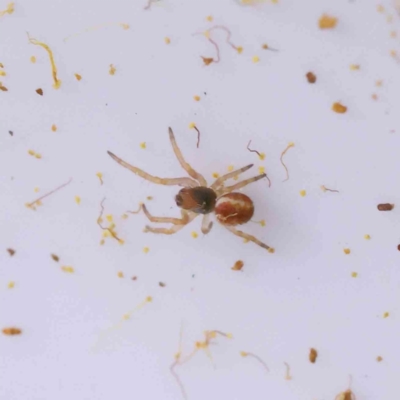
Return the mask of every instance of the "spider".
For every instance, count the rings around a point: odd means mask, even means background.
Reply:
[[[235,191],[266,177],[265,173],[247,179],[230,186],[224,186],[225,181],[249,170],[254,165],[251,164],[217,178],[212,185],[208,186],[205,178],[197,172],[185,161],[176,141],[173,131],[169,127],[169,136],[173,150],[180,164],[190,177],[172,178],[161,178],[153,176],[138,168],[127,163],[108,150],[108,153],[117,163],[150,182],[163,185],[175,185],[183,187],[175,197],[176,205],[181,208],[181,218],[165,217],[156,217],[149,213],[145,204],[141,204],[141,208],[148,219],[154,223],[168,223],[173,225],[169,228],[162,228],[146,226],[143,232],[150,232],[170,235],[179,231],[198,216],[203,215],[201,230],[203,234],[209,233],[214,223],[209,220],[210,214],[214,212],[218,221],[227,229],[235,235],[254,243],[271,252],[275,250],[251,235],[236,229],[235,226],[247,223],[252,217],[254,213],[254,203],[247,195]]]

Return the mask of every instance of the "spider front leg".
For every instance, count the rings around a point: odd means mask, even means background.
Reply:
[[[169,235],[173,234],[179,231],[188,224],[195,219],[198,215],[198,214],[193,213],[187,214],[187,219],[184,223],[178,224],[173,225],[171,228],[155,228],[150,226],[146,226],[144,230],[144,232],[148,232],[164,234]],[[157,222],[162,222],[160,221],[154,221]],[[165,218],[163,217],[158,217],[161,218]]]
[[[178,160],[182,167],[191,177],[195,179],[199,182],[201,186],[207,186],[207,182],[203,176],[192,168],[184,159],[182,153],[179,148],[176,142],[174,134],[171,128],[169,126],[169,135],[173,150]]]
[[[249,164],[251,165],[248,165],[239,169],[226,174],[216,179],[214,183],[211,186],[211,188],[215,190],[219,189],[222,184],[227,180],[235,177],[253,167],[254,164]]]
[[[273,252],[275,250],[255,237],[242,231],[238,230],[231,226],[223,225],[223,226],[237,236],[238,236],[249,241],[251,241],[255,243],[261,247],[269,251],[269,252]]]
[[[186,225],[188,222],[189,217],[188,213],[184,210],[181,210],[181,218],[165,217],[156,217],[150,214],[145,205],[146,204],[142,204],[141,207],[142,208],[144,213],[148,219],[152,222],[157,223],[170,223],[174,225]]]
[[[239,189],[240,189],[250,184],[266,177],[266,174],[264,173],[262,174],[261,174],[252,178],[247,179],[236,184],[231,186],[226,187],[221,190],[222,194],[227,194]]]
[[[126,162],[121,159],[112,153],[113,152],[108,151],[108,154],[118,163],[122,166],[128,169],[132,172],[149,181],[156,184],[169,185],[169,186],[176,185],[186,187],[197,187],[198,183],[192,179],[186,177],[178,178],[161,178],[153,176],[138,168],[133,166]]]

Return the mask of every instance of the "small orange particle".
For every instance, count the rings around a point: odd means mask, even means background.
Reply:
[[[348,248],[347,248],[343,249],[343,250],[346,255],[350,254],[351,250]]]
[[[273,248],[269,248],[268,251],[270,253],[275,253],[275,249]]]
[[[376,358],[377,362],[380,362],[384,359],[380,356],[379,356]]]
[[[36,89],[36,93],[42,96],[43,96],[43,90],[41,88],[37,88],[39,89]]]
[[[299,192],[302,197],[305,197],[306,195],[306,190],[302,190]]]
[[[200,57],[203,59],[203,63],[207,66],[214,62],[214,59],[212,58]]]
[[[214,21],[213,20],[213,17],[210,15],[206,17],[206,20],[210,22]]]
[[[8,327],[10,328],[5,328],[2,330],[3,334],[11,336],[14,335],[18,335],[22,333],[22,330],[18,328],[14,327]]]
[[[307,81],[312,84],[316,82],[317,78],[315,74],[312,72],[308,72],[306,75]]]
[[[171,42],[171,41],[169,37],[165,37],[164,40],[165,44],[170,44]]]
[[[74,75],[77,80],[79,81],[83,78],[82,77],[80,74],[76,73]]]
[[[332,105],[332,109],[334,112],[342,114],[342,113],[346,113],[347,109],[347,107],[338,102],[336,102]]]
[[[333,17],[326,14],[324,14],[320,17],[319,22],[319,28],[322,29],[332,29],[336,27],[338,20],[336,17]]]
[[[312,349],[311,347],[309,355],[309,359],[311,363],[315,363],[318,355],[317,350],[316,351],[313,347]]]
[[[146,255],[150,250],[149,247],[144,247],[143,250],[143,251]]]
[[[36,57],[35,56],[31,56],[30,59],[31,63],[36,63]]]
[[[11,248],[8,248],[7,251],[11,257],[12,256],[17,252],[13,249]]]
[[[195,101],[200,101],[201,97],[200,99],[200,96],[196,95],[193,97]]]
[[[54,133],[55,132],[57,131],[57,127],[54,123],[51,127],[51,129]]]
[[[236,261],[234,265],[231,269],[235,271],[237,271],[242,269],[244,265],[244,262],[241,260],[237,260],[239,261]]]

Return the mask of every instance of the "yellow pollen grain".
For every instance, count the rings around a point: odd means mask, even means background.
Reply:
[[[384,6],[380,4],[378,5],[377,6],[377,10],[379,13],[383,13],[385,10]]]
[[[371,236],[369,234],[365,234],[364,237],[364,239],[369,240],[371,239]]]
[[[57,127],[54,123],[51,127],[51,129],[54,133],[55,132],[57,131]]]
[[[128,214],[124,213],[121,217],[121,218],[126,220],[127,218],[128,220]]]
[[[196,123],[193,122],[189,123],[188,127],[189,125],[189,129],[194,129],[196,125],[194,124]]]
[[[34,190],[35,194],[36,193],[40,191],[40,188],[39,187],[35,187]]]
[[[212,22],[213,21],[213,17],[210,15],[206,17],[206,19],[208,22]]]
[[[171,41],[169,37],[165,37],[164,40],[165,44],[167,44],[167,45],[171,43]]]
[[[0,76],[6,76],[6,72],[2,70],[0,70]]]
[[[354,279],[355,278],[358,276],[358,273],[356,272],[352,272],[351,275]]]
[[[265,153],[260,153],[259,155],[259,159],[262,160],[264,160],[266,156]]]
[[[113,217],[110,213],[109,215],[106,215],[106,220],[111,223],[113,221]]]
[[[34,154],[36,153],[32,150],[28,150],[28,154],[32,156],[36,155]]]
[[[8,289],[11,289],[15,287],[15,282],[14,281],[10,281],[7,286]]]
[[[30,62],[32,63],[36,63],[36,57],[35,56],[31,56],[30,58]]]
[[[248,243],[249,241],[249,239],[243,239],[243,243]]]
[[[212,173],[212,175],[213,178],[218,178],[219,176],[220,175],[216,172]]]
[[[191,235],[193,238],[197,238],[198,236],[197,232],[193,231],[192,230]]]
[[[147,296],[145,300],[147,301],[145,302],[152,302],[153,300],[154,299],[150,296]]]
[[[125,243],[126,242],[122,239],[119,239],[118,242],[120,245],[124,245]]]
[[[70,266],[63,266],[62,265],[61,270],[67,273],[74,273],[74,268]]]
[[[300,193],[300,196],[305,197],[306,195],[306,190],[302,190],[298,193]]]
[[[197,95],[196,95],[192,98],[196,101],[200,101],[201,97]]]
[[[383,318],[388,318],[390,314],[388,313],[390,312],[386,312],[383,314]]]
[[[122,271],[119,271],[117,274],[118,277],[120,278],[124,278],[124,275]]]
[[[253,56],[252,59],[253,64],[254,63],[258,63],[260,60],[259,56]]]
[[[100,245],[104,245],[105,244],[105,240],[103,239],[101,240],[100,241]]]
[[[108,231],[110,230],[104,230],[103,233],[103,237],[110,237],[111,235],[112,234]]]
[[[239,45],[236,49],[239,55],[240,54],[243,52],[243,47],[240,46]]]
[[[76,203],[79,205],[81,202],[81,198],[79,196],[75,196],[75,198],[74,198]]]
[[[146,142],[142,142],[141,141],[140,146],[142,149],[146,149]]]
[[[343,251],[346,255],[349,255],[351,252],[352,251],[348,248],[344,248]]]
[[[143,250],[143,251],[146,255],[150,250],[150,248],[148,247],[144,247]]]
[[[360,70],[360,65],[356,64],[351,64],[350,66],[350,70]]]
[[[241,351],[240,354],[242,357],[247,357],[248,355],[248,353],[244,351]]]
[[[229,172],[233,171],[234,167],[233,165],[229,165],[227,168],[227,169]]]
[[[262,227],[265,227],[266,225],[266,224],[265,220],[262,220],[259,222]]]
[[[275,249],[273,248],[269,248],[268,251],[270,253],[275,253]]]
[[[109,74],[111,75],[115,75],[116,69],[113,64],[110,64],[109,69]]]
[[[151,196],[147,196],[146,199],[150,201],[151,200],[153,200],[153,197]]]
[[[42,155],[38,153],[35,153],[34,157],[35,155],[35,158],[40,159],[42,158]]]
[[[259,174],[261,174],[265,173],[265,167],[263,166],[261,166],[258,168]]]

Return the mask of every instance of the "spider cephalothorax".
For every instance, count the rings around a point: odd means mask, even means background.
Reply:
[[[153,176],[138,168],[127,163],[109,151],[108,154],[119,164],[145,179],[156,184],[184,186],[175,197],[176,205],[181,208],[181,218],[165,217],[156,217],[150,214],[143,203],[141,208],[150,221],[156,223],[172,223],[172,228],[158,228],[146,226],[144,231],[153,233],[174,234],[195,219],[199,215],[203,214],[202,231],[205,235],[212,229],[212,222],[208,222],[210,213],[214,212],[218,221],[227,229],[236,235],[253,242],[273,253],[273,249],[253,236],[236,229],[235,225],[240,225],[250,221],[254,213],[254,204],[248,196],[234,191],[240,189],[267,176],[264,173],[229,186],[223,185],[227,180],[235,177],[251,168],[254,164],[251,164],[217,178],[213,184],[209,187],[204,177],[193,169],[184,159],[175,139],[172,129],[169,127],[169,136],[175,155],[182,166],[191,178],[186,177],[178,178],[161,178]]]

